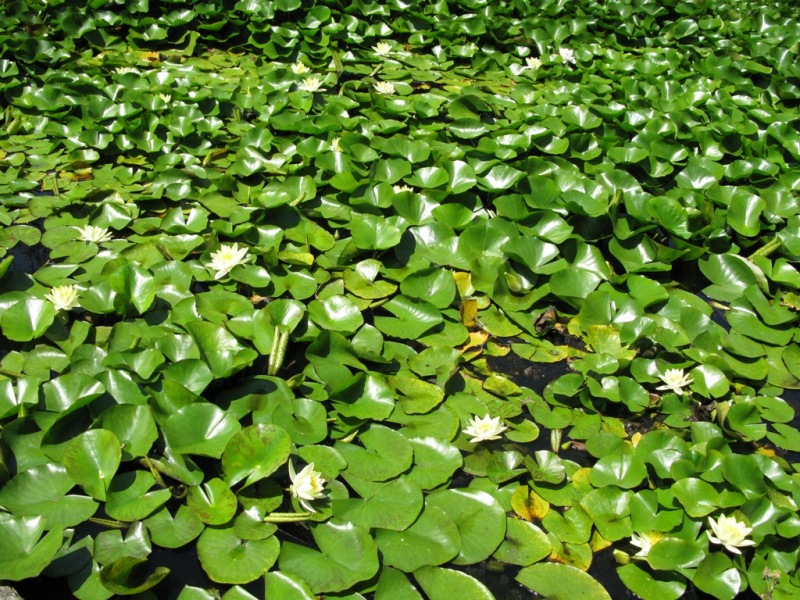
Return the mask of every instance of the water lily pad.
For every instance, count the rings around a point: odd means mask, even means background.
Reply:
[[[21,342],[26,342],[42,336],[52,324],[55,318],[56,312],[52,302],[36,299],[28,299],[14,304],[4,311],[0,319],[0,329],[9,340]]]
[[[137,521],[130,526],[125,534],[120,529],[113,529],[100,532],[95,538],[93,558],[102,565],[110,564],[126,557],[144,559],[153,551],[147,531],[142,521]]]
[[[492,496],[482,491],[469,489],[450,489],[432,493],[428,497],[427,502],[445,512],[457,526],[461,539],[461,547],[457,557],[452,561],[456,564],[470,564],[481,561],[491,555],[503,541],[506,531],[506,517],[502,508]]]
[[[422,600],[423,597],[411,583],[406,575],[398,570],[388,567],[381,568],[381,574],[375,592],[375,600]]]
[[[0,504],[8,511],[17,516],[34,516],[46,518],[48,528],[63,527],[73,527],[93,516],[98,507],[98,503],[89,497],[67,494],[76,485],[63,466],[55,464],[43,464],[18,473],[0,488]]]
[[[733,600],[747,585],[741,573],[728,556],[722,553],[715,552],[708,555],[697,567],[697,571],[692,581],[701,590],[721,600]]]
[[[315,600],[315,596],[308,586],[308,584],[297,576],[279,571],[272,571],[265,574],[265,594],[269,597],[275,597],[284,598],[287,600]]]
[[[197,541],[197,552],[201,565],[212,581],[229,584],[244,584],[256,580],[269,570],[276,561],[280,551],[280,543],[274,536],[261,540],[244,540],[238,537],[231,528],[206,528]]]
[[[680,575],[661,572],[650,572],[634,564],[627,564],[617,569],[618,576],[628,588],[644,600],[676,600],[684,594],[686,587],[686,583]]]
[[[598,581],[583,571],[569,565],[554,563],[540,563],[523,568],[516,577],[517,581],[537,593],[554,600],[567,600],[578,597],[588,600],[611,600],[611,597]]]
[[[199,486],[190,487],[187,494],[187,504],[201,522],[212,525],[223,525],[233,518],[237,507],[237,499],[227,484],[219,478],[214,478]]]
[[[532,523],[516,519],[508,518],[507,523],[506,538],[494,553],[494,557],[503,562],[523,566],[532,564],[549,556],[552,550],[550,542],[546,534],[537,526]]]
[[[364,323],[363,317],[357,305],[349,298],[345,296],[332,296],[319,300],[314,300],[308,305],[309,316],[319,327],[326,330],[353,333]]]
[[[165,567],[158,567],[151,574],[146,560],[129,557],[124,557],[113,563],[105,566],[99,571],[99,578],[105,588],[114,593],[122,595],[132,595],[146,591],[154,587],[170,574],[170,570]]]
[[[229,485],[234,485],[243,479],[248,478],[244,485],[249,485],[269,475],[288,460],[292,440],[282,428],[272,425],[259,424],[248,427],[237,432],[228,442],[222,455],[222,463],[225,474],[225,479]]]
[[[241,430],[241,426],[233,414],[226,412],[210,403],[200,402],[183,407],[175,412],[166,420],[163,429],[171,447],[177,452],[187,454],[195,454],[219,458],[222,454],[231,438]]]
[[[141,520],[157,510],[172,497],[169,489],[158,489],[151,491],[156,482],[155,478],[150,472],[138,470],[116,475],[112,481],[107,493],[105,511],[111,518],[127,522]]]
[[[644,462],[631,451],[625,451],[621,449],[599,459],[592,469],[589,481],[596,487],[615,486],[629,489],[638,486],[647,475],[647,469]]]
[[[63,531],[60,527],[54,528],[45,533],[46,521],[45,517],[13,517],[0,522],[0,546],[6,549],[0,560],[0,578],[10,581],[18,581],[39,575],[42,571],[51,561],[62,544]]]
[[[386,481],[395,477],[412,465],[413,451],[411,445],[404,436],[387,427],[373,424],[358,436],[363,447],[352,443],[337,442],[334,447],[347,462],[347,473],[364,480],[371,481]]]
[[[98,500],[106,500],[106,495],[113,478],[121,461],[121,444],[117,438],[112,432],[102,429],[96,429],[87,431],[77,436],[64,447],[63,462],[69,476],[91,496]]]
[[[700,479],[688,477],[678,481],[673,484],[672,489],[676,499],[681,503],[688,514],[693,517],[703,517],[715,511],[719,505],[720,501],[718,492],[712,485]]]
[[[415,522],[402,532],[380,529],[376,533],[376,542],[383,558],[383,563],[397,568],[405,572],[412,572],[426,565],[440,565],[452,559],[458,555],[461,544],[461,539],[458,528],[445,512],[426,502],[423,511]]]
[[[472,600],[493,600],[494,597],[485,585],[469,575],[460,571],[433,566],[425,566],[415,571],[414,576],[425,593],[430,600],[445,600],[449,598],[457,597]]]
[[[350,523],[333,520],[312,526],[312,534],[320,551],[285,541],[281,546],[279,564],[281,571],[300,576],[308,583],[313,593],[333,592],[345,590],[357,583],[369,579],[377,573],[379,566],[376,544],[367,531]]]
[[[413,437],[408,440],[413,448],[414,466],[409,476],[421,489],[426,490],[434,489],[447,482],[462,465],[463,461],[460,451],[453,445],[433,437]]]
[[[423,499],[421,490],[410,477],[400,477],[391,481],[357,486],[361,499],[356,498],[337,500],[333,499],[333,514],[338,519],[349,521],[365,529],[378,528],[403,531],[416,520],[422,509]],[[347,481],[356,487],[349,477]]]

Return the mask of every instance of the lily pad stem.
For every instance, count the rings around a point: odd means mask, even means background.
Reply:
[[[269,514],[264,517],[263,521],[267,523],[281,523],[300,522],[308,520],[312,514],[311,512],[290,513],[283,513],[275,512]]]
[[[550,431],[550,443],[553,453],[558,454],[561,446],[562,434],[563,430],[559,429],[554,429]]]
[[[13,371],[0,367],[0,375],[3,375],[7,377],[16,378],[20,378],[24,377],[24,374]]]
[[[383,63],[379,63],[374,67],[369,76],[369,77],[373,77],[382,69],[383,65]]]
[[[770,255],[781,247],[783,243],[779,237],[775,237],[760,248],[752,253],[751,257],[761,256],[766,257]]]
[[[155,478],[157,483],[161,488],[166,489],[167,487],[162,478],[160,473],[150,459],[145,455],[140,462],[147,466],[151,473]]]
[[[275,376],[280,369],[284,361],[289,339],[289,331],[281,331],[280,325],[275,327],[272,346],[268,361],[267,372],[267,376]]]
[[[94,517],[90,517],[88,520],[93,523],[101,525],[115,529],[124,529],[130,526],[131,523],[114,520]]]

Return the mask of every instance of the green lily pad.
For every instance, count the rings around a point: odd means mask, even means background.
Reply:
[[[371,481],[386,481],[395,477],[410,467],[412,463],[413,453],[412,446],[404,436],[387,427],[373,424],[358,436],[363,447],[352,443],[337,442],[334,447],[347,462],[347,473],[364,480]]]
[[[159,546],[166,548],[178,548],[195,539],[204,530],[204,524],[187,505],[180,505],[174,517],[165,506],[145,519],[144,523],[149,529],[152,542]]]
[[[458,528],[445,512],[426,502],[422,512],[416,521],[409,527],[401,532],[382,529],[377,530],[375,538],[383,559],[383,563],[409,573],[427,565],[439,565],[447,562],[458,555],[461,544],[461,539]]]
[[[146,517],[161,507],[172,497],[169,489],[158,489],[150,492],[156,482],[155,478],[150,472],[137,470],[116,475],[112,481],[107,493],[105,510],[109,517],[122,521],[136,521]]]
[[[271,474],[288,460],[291,447],[291,439],[286,431],[274,425],[257,424],[238,431],[228,442],[222,454],[222,463],[226,482],[230,485],[234,485],[247,477],[245,485],[249,485]]]
[[[9,340],[21,342],[26,342],[41,337],[53,323],[56,313],[54,306],[51,302],[37,299],[28,299],[14,304],[4,311],[0,320],[0,329]]]
[[[102,568],[99,573],[100,580],[105,588],[114,593],[122,595],[134,595],[151,589],[169,575],[170,571],[167,567],[157,567],[154,572],[150,573],[148,567],[147,560],[130,557],[123,557],[117,561]]]
[[[241,430],[241,426],[233,414],[226,412],[210,403],[198,402],[184,407],[173,413],[164,423],[163,430],[171,447],[177,452],[184,454],[195,454],[220,458],[230,440]]]
[[[51,561],[63,543],[63,530],[59,527],[54,528],[45,533],[46,521],[45,517],[12,517],[0,522],[0,544],[5,550],[0,558],[0,579],[11,581],[18,581],[39,575]]]
[[[280,551],[280,543],[274,536],[261,540],[243,540],[234,533],[233,528],[206,528],[200,536],[197,543],[198,558],[204,570],[213,582],[229,584],[244,584],[256,580],[269,570],[276,561]]]
[[[426,502],[444,511],[455,523],[461,537],[461,547],[457,557],[452,561],[456,564],[472,564],[483,560],[492,554],[504,540],[506,532],[506,521],[505,512],[493,497],[485,492],[469,489],[450,489],[431,493]]]
[[[624,584],[632,591],[644,600],[676,600],[682,596],[686,589],[686,583],[680,575],[670,573],[658,572],[652,573],[634,564],[627,564],[617,569],[617,573]]]
[[[100,532],[95,538],[93,558],[102,565],[110,564],[127,557],[145,560],[152,550],[147,530],[141,521],[137,521],[130,526],[124,536],[122,530],[114,529]]]
[[[309,316],[320,328],[331,331],[354,333],[364,322],[361,312],[356,304],[349,298],[345,296],[332,296],[319,300],[313,300],[308,307]]]
[[[298,577],[290,574],[279,571],[272,571],[265,574],[265,593],[267,597],[275,597],[290,600],[316,600],[316,597],[310,589],[307,583]]]
[[[414,571],[414,576],[425,593],[430,600],[444,600],[455,597],[462,598],[466,600],[493,600],[494,597],[485,585],[469,575],[460,571],[434,566],[426,566]]]
[[[413,449],[413,455],[414,467],[409,476],[422,490],[431,490],[440,486],[450,480],[463,463],[461,452],[454,445],[433,437],[411,437],[409,441]]]
[[[747,585],[746,581],[731,559],[723,553],[716,552],[710,554],[698,565],[696,573],[692,581],[699,589],[721,600],[733,600]]]
[[[121,461],[121,444],[117,438],[112,432],[102,429],[93,429],[80,434],[74,438],[65,446],[62,460],[69,476],[91,496],[98,500],[104,501],[114,476]]]
[[[710,484],[700,479],[688,477],[675,482],[672,487],[672,491],[678,501],[682,504],[688,515],[696,518],[703,517],[713,512],[718,508],[720,501],[719,495],[716,489]]]
[[[347,481],[360,492],[361,499],[356,498],[333,500],[333,513],[335,518],[351,522],[365,529],[380,528],[401,531],[406,529],[416,520],[422,509],[423,497],[419,486],[409,477],[400,477],[391,481],[378,483],[362,482],[356,485],[351,477]]]
[[[223,525],[232,519],[237,509],[237,499],[227,484],[219,478],[214,478],[199,486],[190,487],[187,494],[187,504],[201,522],[212,525]]]
[[[523,520],[508,518],[507,523],[506,537],[494,554],[495,558],[505,563],[526,566],[542,560],[551,554],[552,547],[546,534],[538,526]]]
[[[375,592],[375,600],[423,600],[422,596],[408,579],[408,577],[399,570],[388,567],[381,568],[381,574]]]
[[[313,593],[334,592],[345,590],[362,581],[366,581],[375,575],[379,568],[379,563],[376,544],[367,531],[351,523],[332,520],[328,522],[314,525],[311,530],[319,551],[289,542],[284,542],[281,546],[279,564],[281,571],[300,576],[308,583]]]
[[[615,486],[629,489],[637,486],[647,477],[647,469],[644,462],[631,451],[625,451],[621,449],[599,459],[592,469],[590,476],[590,482],[596,487]]]
[[[90,497],[66,494],[74,487],[75,483],[63,466],[54,464],[42,464],[16,474],[0,488],[0,505],[18,517],[40,516],[46,518],[48,528],[63,527],[73,527],[93,516],[98,507],[98,503]]]
[[[611,600],[610,596],[600,583],[592,577],[579,569],[569,565],[554,563],[541,563],[524,567],[515,578],[526,587],[541,595],[554,600],[567,600],[579,597],[588,600]]]

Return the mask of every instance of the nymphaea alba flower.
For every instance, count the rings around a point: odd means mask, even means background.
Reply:
[[[157,97],[166,103],[172,102],[171,101],[172,97],[170,94],[164,93],[160,93],[156,95],[158,96]]]
[[[239,248],[237,243],[230,245],[223,245],[215,252],[210,255],[212,260],[208,265],[209,269],[216,271],[215,275],[215,279],[220,279],[229,273],[235,266],[246,263],[248,250],[245,247]]]
[[[752,527],[747,526],[744,522],[740,521],[734,516],[729,517],[722,514],[716,522],[711,516],[708,520],[713,533],[706,531],[707,536],[712,543],[723,545],[728,550],[736,554],[741,554],[739,547],[755,545],[754,541],[746,539],[748,535],[752,532]]]
[[[639,548],[639,550],[633,557],[646,558],[654,544],[664,538],[663,535],[655,532],[650,533],[640,534],[634,533],[630,541],[631,544]]]
[[[341,141],[341,137],[334,137],[331,141],[330,143],[331,151],[336,152],[340,152],[342,151],[340,143]]]
[[[405,192],[412,192],[414,191],[412,187],[407,185],[394,185],[393,188],[394,193],[397,194]]]
[[[311,76],[304,79],[298,86],[299,89],[305,91],[309,92],[326,91],[322,87],[323,81],[319,77]]]
[[[536,57],[528,57],[526,60],[527,69],[528,68],[535,70],[537,70],[542,66],[542,62],[540,58]]]
[[[79,306],[78,299],[78,292],[74,285],[65,285],[53,287],[50,292],[44,297],[52,303],[57,311],[67,311]]]
[[[310,72],[310,68],[301,62],[292,63],[291,68],[292,72],[296,74],[305,74]]]
[[[114,70],[119,74],[139,74],[139,70],[137,68],[124,66],[125,67],[118,67]]]
[[[297,498],[302,507],[312,513],[317,512],[308,502],[325,497],[324,488],[325,481],[322,477],[320,472],[314,470],[314,462],[310,463],[298,473],[295,472],[293,464],[290,460],[288,465],[290,478],[293,483],[289,486],[289,490],[293,497]]]
[[[79,234],[79,240],[89,242],[100,243],[110,241],[112,237],[107,228],[90,225],[86,225],[78,228]]]
[[[372,47],[375,53],[379,56],[385,57],[392,53],[392,47],[390,43],[384,42],[379,42],[378,44]]]
[[[374,84],[374,88],[379,94],[386,95],[391,95],[395,93],[395,87],[393,83],[389,82],[379,81]]]
[[[674,369],[667,369],[664,374],[659,376],[664,385],[657,387],[656,390],[671,391],[679,395],[683,395],[683,388],[689,385],[694,381],[681,369],[676,368]]]
[[[568,48],[559,48],[559,54],[561,58],[565,63],[569,63],[574,64],[576,63],[576,59],[575,59],[573,50]]]
[[[487,415],[484,417],[473,416],[468,427],[464,428],[463,432],[468,435],[472,436],[471,443],[478,443],[483,441],[496,440],[501,438],[501,434],[509,428],[504,426],[500,417],[491,417]]]

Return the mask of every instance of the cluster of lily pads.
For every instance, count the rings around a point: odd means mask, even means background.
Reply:
[[[81,600],[136,594],[193,598],[488,599],[516,594],[509,580],[546,598],[611,598],[608,587],[619,582],[645,600],[671,600],[696,593],[729,600],[748,590],[765,599],[798,597],[800,442],[796,409],[800,380],[800,201],[800,9],[788,2],[547,0],[536,5],[516,0],[403,1],[244,0],[234,3],[17,0],[0,7],[0,367],[0,582],[63,582]],[[188,584],[154,556],[189,548],[208,582]],[[593,570],[600,555],[612,554],[616,573]]]

